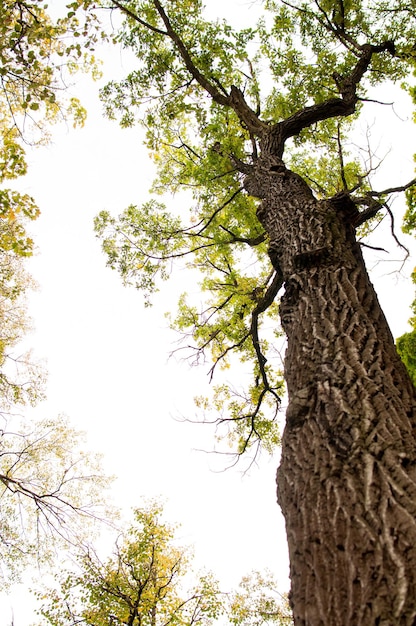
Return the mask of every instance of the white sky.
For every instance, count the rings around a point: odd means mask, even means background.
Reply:
[[[193,396],[203,392],[209,382],[205,372],[167,358],[177,337],[167,327],[164,312],[175,308],[177,294],[196,285],[187,285],[184,272],[163,285],[153,308],[145,310],[141,293],[123,288],[117,274],[105,267],[105,259],[93,231],[93,218],[102,208],[118,213],[129,204],[145,201],[152,178],[152,168],[137,129],[126,131],[101,117],[96,85],[83,78],[78,89],[90,113],[85,129],[75,131],[64,125],[54,128],[52,145],[29,152],[29,174],[18,186],[34,196],[43,214],[31,229],[39,251],[29,268],[41,287],[30,299],[30,311],[37,331],[29,338],[37,356],[46,358],[49,373],[48,400],[34,411],[39,418],[66,413],[76,427],[87,431],[90,448],[103,453],[106,472],[117,475],[113,497],[127,510],[140,504],[142,495],[167,497],[166,519],[183,524],[179,535],[185,544],[194,544],[197,566],[212,569],[225,588],[236,585],[241,577],[253,569],[269,568],[277,574],[281,591],[288,589],[288,568],[283,521],[276,503],[274,477],[279,458],[261,458],[260,464],[243,477],[240,467],[216,474],[212,469],[223,463],[194,449],[214,447],[211,429],[180,423],[172,419],[179,415],[194,416]],[[407,277],[412,267],[406,266],[401,275],[390,273],[401,265],[385,260],[376,266],[377,289],[396,336],[405,331],[413,289]],[[382,128],[384,149],[397,140],[406,151],[405,157],[400,151],[394,154],[394,178],[388,181],[389,171],[384,173],[383,186],[405,182],[413,176],[412,148],[408,136],[415,131],[390,112],[389,122],[377,118],[373,133]],[[14,626],[27,626],[27,613],[20,589],[18,601],[14,595],[0,603],[0,626],[7,626],[11,620],[10,606],[14,611]],[[251,15],[252,3],[227,0],[227,10]],[[390,259],[401,259],[401,254],[389,241]],[[208,1],[214,12],[225,3]],[[121,59],[113,50],[115,68]],[[398,113],[403,117],[409,114],[403,107]],[[379,115],[374,108],[368,117]]]

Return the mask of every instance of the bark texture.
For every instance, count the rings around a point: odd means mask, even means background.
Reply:
[[[258,216],[270,238],[270,257],[283,274],[285,290],[281,305],[281,318],[288,341],[285,369],[289,400],[280,467],[278,471],[278,498],[286,520],[291,567],[292,597],[295,624],[309,626],[388,626],[416,624],[416,447],[415,392],[405,369],[397,354],[389,328],[367,274],[359,246],[355,241],[354,224],[358,212],[349,197],[341,194],[330,201],[318,201],[303,180],[284,166],[283,161],[272,153],[263,152],[253,173],[245,179],[248,192],[262,199]]]

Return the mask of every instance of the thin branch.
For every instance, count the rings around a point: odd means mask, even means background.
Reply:
[[[409,182],[404,185],[393,187],[391,187],[379,192],[371,191],[367,193],[372,196],[380,197],[394,193],[399,193],[405,191],[416,184],[416,177]]]
[[[250,336],[250,331],[247,331],[239,341],[233,344],[228,346],[224,350],[216,359],[214,363],[210,369],[208,373],[210,382],[212,381],[214,374],[216,368],[220,361],[226,358],[227,354],[233,350],[242,346]]]
[[[256,237],[248,238],[241,237],[236,235],[230,230],[224,226],[220,224],[220,228],[229,234],[232,238],[232,242],[236,242],[244,243],[250,246],[250,247],[254,247],[262,243],[266,240],[266,234],[262,233]]]
[[[360,44],[347,33],[345,29],[345,10],[342,0],[339,0],[339,3],[342,15],[342,19],[340,24],[333,24],[333,21],[329,17],[326,11],[321,6],[317,0],[314,1],[316,5],[325,18],[324,21],[318,19],[319,23],[329,32],[335,36],[346,48],[356,54],[361,48]]]
[[[155,27],[141,19],[138,15],[125,6],[117,0],[112,0],[112,4],[113,4],[125,14],[129,16],[132,19],[146,28],[157,34],[164,36],[169,36],[168,32],[162,30],[156,27]]]
[[[406,252],[406,255],[404,260],[408,258],[410,255],[410,253],[407,247],[402,244],[399,240],[395,232],[395,221],[393,213],[387,203],[385,203],[384,206],[388,214],[389,214],[391,227],[391,234],[397,245],[401,248]]]
[[[366,221],[376,216],[379,211],[385,207],[391,218],[393,223],[392,227],[393,229],[392,234],[397,244],[409,253],[406,247],[399,242],[394,232],[394,219],[388,205],[375,199],[376,198],[382,198],[391,194],[403,192],[415,185],[416,185],[416,178],[415,178],[402,186],[391,187],[381,191],[376,191],[372,190],[367,192],[365,196],[356,198],[352,197],[353,202],[356,204],[361,204],[369,206],[366,210],[361,211],[354,222],[354,226],[358,227]]]
[[[342,144],[341,140],[341,136],[340,123],[338,123],[337,126],[337,137],[338,151],[340,163],[341,177],[342,182],[344,191],[348,191],[348,187],[345,175],[345,166],[344,161]]]
[[[258,332],[258,322],[259,316],[267,310],[274,301],[279,291],[283,284],[283,275],[279,272],[275,272],[273,279],[265,294],[258,303],[252,313],[252,318],[250,330],[253,346],[255,350],[260,371],[265,389],[270,389],[270,387],[265,369],[266,359],[261,350]]]
[[[198,232],[194,233],[191,234],[194,236],[200,236],[203,231],[209,226],[216,216],[219,213],[238,196],[238,194],[242,192],[243,191],[243,187],[239,187],[220,207],[218,207],[210,217],[209,219]]]
[[[360,246],[370,249],[374,251],[385,252],[383,253],[387,253],[389,252],[385,249],[381,247],[379,247],[373,246],[363,242],[360,241],[358,242]]]

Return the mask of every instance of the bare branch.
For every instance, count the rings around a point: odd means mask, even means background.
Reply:
[[[352,197],[353,202],[358,205],[360,204],[369,206],[366,210],[360,212],[353,224],[357,227],[366,221],[376,216],[378,212],[385,208],[389,214],[392,220],[392,234],[397,244],[401,247],[408,253],[408,249],[399,242],[394,232],[394,219],[388,206],[385,202],[377,200],[376,198],[383,198],[394,193],[400,193],[405,191],[415,185],[416,185],[416,178],[401,186],[391,187],[381,191],[376,191],[372,190],[367,192],[363,197]]]
[[[391,234],[396,243],[400,248],[404,250],[406,254],[405,259],[409,257],[410,253],[407,247],[402,244],[399,240],[395,232],[395,221],[393,213],[387,203],[385,203],[384,206],[388,214],[389,214],[391,227]]]

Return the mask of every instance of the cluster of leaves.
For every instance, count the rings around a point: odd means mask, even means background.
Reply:
[[[39,212],[34,200],[29,195],[2,188],[0,192],[0,404],[0,411],[8,411],[13,404],[34,403],[42,397],[42,392],[44,375],[41,368],[33,363],[30,354],[16,355],[14,351],[29,329],[29,322],[26,309],[26,292],[33,287],[33,282],[25,270],[24,259],[32,254],[33,240],[27,235],[26,224],[38,216]],[[24,158],[24,152],[17,140],[17,129],[0,128],[0,134],[3,134],[3,148],[0,152],[0,184],[26,173],[26,164]]]
[[[32,357],[30,352],[17,351],[18,346],[29,327],[29,323],[25,298],[27,290],[31,288],[32,282],[22,266],[22,259],[11,252],[0,248],[0,410],[2,414],[9,412],[13,406],[22,405],[29,403],[33,405],[43,397],[43,392],[45,375],[43,369]]]
[[[85,68],[95,76],[98,70],[93,50],[99,36],[93,16],[86,14],[81,22],[73,10],[54,21],[47,12],[47,6],[40,0],[25,2],[6,0],[0,6],[0,183],[24,175],[27,169],[23,144],[46,143],[49,138],[48,126],[58,118],[72,119],[75,126],[84,124],[86,113],[76,97],[65,99],[68,75]],[[26,234],[24,221],[36,219],[39,213],[33,199],[26,195],[7,189],[0,189],[0,217],[3,226],[0,241],[0,246],[23,256],[31,255],[34,243]]]
[[[73,10],[54,21],[47,11],[47,5],[40,0],[25,2],[6,0],[0,8],[0,56],[1,66],[0,75],[1,127],[15,128],[25,142],[45,142],[48,138],[47,125],[56,119],[60,113],[67,119],[72,116],[74,125],[82,124],[85,118],[85,112],[76,98],[65,99],[64,93],[68,76],[80,69],[86,69],[95,75],[97,66],[93,52],[100,35],[93,15],[84,14],[81,20]]]
[[[83,25],[73,12],[53,22],[42,1],[36,0],[29,2],[6,0],[0,6],[0,323],[0,408],[7,411],[13,403],[34,402],[42,396],[41,385],[44,376],[40,369],[32,364],[29,355],[15,357],[13,350],[29,329],[24,296],[33,283],[25,272],[24,259],[33,253],[34,243],[28,232],[28,225],[39,216],[40,212],[33,198],[29,195],[4,186],[27,172],[24,143],[43,143],[48,140],[48,125],[61,115],[73,118],[74,124],[83,124],[85,112],[77,99],[73,98],[64,103],[65,75],[74,71],[86,63],[92,70],[96,65],[91,51],[84,51],[78,40],[88,31],[88,47],[92,47],[97,35],[93,29],[93,17],[87,17]]]
[[[257,201],[243,190],[244,175],[255,164],[261,148],[261,130],[290,119],[295,127],[298,113],[345,95],[354,83],[356,103],[347,116],[327,116],[319,122],[301,124],[286,149],[285,163],[305,178],[319,198],[330,198],[340,192],[351,194],[358,205],[364,206],[362,224],[382,209],[386,194],[372,192],[370,178],[372,171],[361,152],[355,153],[346,140],[370,88],[385,81],[401,81],[408,75],[414,56],[408,6],[400,1],[393,11],[385,1],[370,3],[361,0],[265,2],[266,16],[256,27],[236,31],[222,20],[206,21],[201,1],[175,0],[103,0],[102,5],[119,11],[124,21],[114,40],[135,54],[137,66],[122,82],[110,82],[100,93],[109,118],[119,117],[122,127],[138,123],[146,129],[146,143],[158,170],[151,191],[161,193],[183,191],[190,210],[168,212],[165,206],[153,200],[140,207],[131,206],[116,219],[105,212],[97,218],[96,229],[110,266],[120,272],[124,281],[144,291],[146,300],[157,288],[156,278],[166,279],[177,261],[183,258],[189,268],[202,274],[203,302],[182,295],[177,316],[172,316],[172,326],[182,334],[191,359],[198,362],[210,352],[214,371],[218,365],[227,367],[235,356],[242,363],[252,362],[252,382],[246,392],[236,392],[226,381],[215,388],[215,404],[224,411],[217,423],[230,425],[231,438],[239,452],[249,450],[263,439],[271,449],[278,438],[275,420],[283,385],[272,344],[278,329],[275,301],[280,284],[267,256],[267,238],[256,216]],[[370,58],[368,72],[358,59],[372,46],[379,51]],[[264,331],[267,316],[274,319],[275,329],[271,334]],[[207,400],[199,399],[200,406],[207,406]]]
[[[226,616],[229,622],[237,626],[260,626],[270,624],[281,626],[292,624],[287,600],[276,592],[276,583],[269,573],[262,575],[256,573],[243,579],[238,590],[229,594],[220,592],[218,583],[211,573],[193,574],[187,550],[176,546],[173,528],[161,520],[162,509],[159,503],[151,503],[147,507],[134,509],[135,523],[119,537],[112,556],[103,561],[92,549],[81,554],[78,562],[79,572],[63,572],[53,589],[42,590],[37,594],[42,604],[38,614],[44,619],[41,623],[56,626],[73,626],[80,623],[93,626],[100,626],[128,624],[132,626],[165,626],[169,624],[179,626],[208,626],[218,623],[219,618]],[[192,582],[190,590],[185,588]]]

